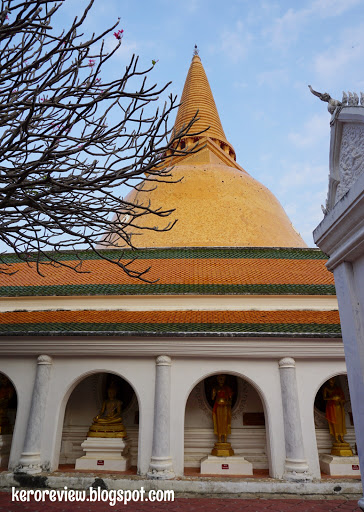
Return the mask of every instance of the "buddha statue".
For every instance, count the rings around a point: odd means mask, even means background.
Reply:
[[[215,445],[212,451],[212,455],[225,457],[234,455],[234,452],[229,442],[227,442],[227,437],[231,432],[231,406],[233,394],[234,394],[231,388],[225,383],[226,379],[226,375],[217,375],[217,386],[213,387],[211,396],[214,401],[213,412],[212,411],[214,429],[214,433],[218,436],[218,440]]]
[[[329,425],[330,434],[333,436],[333,444],[331,452],[332,455],[343,456],[352,456],[353,454],[349,444],[344,440],[344,436],[347,432],[345,422],[345,412],[344,407],[345,401],[345,397],[341,387],[336,384],[335,378],[331,378],[323,389],[323,398],[326,402],[326,410],[325,415]]]
[[[99,414],[93,419],[93,423],[90,428],[87,435],[89,437],[102,437],[123,438],[127,436],[122,420],[121,411],[122,401],[116,398],[117,394],[117,386],[113,381],[107,389],[107,394],[108,398],[104,400]]]
[[[12,385],[6,376],[0,373],[0,434],[12,434],[12,426],[9,421],[8,414],[9,403],[12,398],[14,394],[14,389]]]

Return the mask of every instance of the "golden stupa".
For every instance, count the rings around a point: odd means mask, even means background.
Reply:
[[[132,234],[131,243],[136,247],[258,246],[263,247],[306,247],[306,244],[294,228],[279,202],[269,190],[253,178],[241,167],[236,163],[235,151],[226,138],[206,75],[199,56],[195,52],[188,73],[174,127],[176,133],[191,120],[198,110],[198,120],[192,127],[193,132],[206,131],[198,137],[198,143],[206,146],[198,153],[172,158],[172,183],[159,183],[156,188],[154,184],[144,182],[138,191],[134,190],[124,199],[130,203],[136,203],[164,210],[175,210],[169,217],[161,218],[155,215],[143,215],[139,221],[134,221],[134,225],[163,228],[177,219],[176,223],[171,230],[163,232],[146,229],[129,228],[128,232]],[[183,139],[182,143],[185,147],[194,146],[197,137]],[[121,246],[125,246],[124,239],[116,242]]]

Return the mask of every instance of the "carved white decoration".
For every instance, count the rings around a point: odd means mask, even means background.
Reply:
[[[232,419],[241,420],[243,416],[243,412],[245,411],[248,394],[249,386],[248,382],[242,379],[238,378],[238,395],[236,403],[232,411]]]
[[[206,417],[211,418],[211,408],[208,403],[205,392],[204,385],[204,381],[200,381],[196,386],[191,393],[195,395],[198,405],[199,409],[203,412]]]
[[[344,123],[341,142],[339,164],[339,183],[336,192],[335,203],[342,198],[357,179],[364,171],[364,126],[360,124],[348,123]]]

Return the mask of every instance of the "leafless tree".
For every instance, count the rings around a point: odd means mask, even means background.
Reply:
[[[147,77],[154,65],[143,71],[138,70],[138,58],[133,56],[121,77],[114,80],[106,80],[101,71],[122,45],[123,30],[117,30],[118,22],[102,33],[88,38],[79,32],[92,6],[92,0],[80,18],[76,18],[69,28],[58,34],[51,25],[52,19],[63,4],[45,0],[1,0],[0,24],[0,240],[23,261],[34,262],[39,273],[41,263],[64,265],[82,271],[80,250],[89,249],[117,265],[131,276],[146,279],[144,271],[137,271],[120,259],[120,253],[100,250],[103,244],[113,244],[112,240],[122,239],[126,247],[133,247],[130,232],[136,220],[147,215],[156,215],[161,218],[167,217],[173,210],[129,203],[120,196],[121,185],[137,188],[142,178],[150,182],[149,188],[169,179],[171,157],[197,149],[182,150],[179,141],[187,134],[194,136],[190,129],[195,119],[179,133],[172,134],[167,125],[168,116],[177,106],[176,97],[170,96],[162,108],[151,108],[169,84],[161,88],[147,85]],[[62,258],[59,251],[69,248],[78,254],[78,263],[74,264]],[[115,47],[107,53],[104,42],[106,36],[114,38]],[[3,254],[1,272],[13,272]],[[165,220],[163,230],[172,228]]]

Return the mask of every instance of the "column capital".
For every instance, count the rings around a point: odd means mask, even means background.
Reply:
[[[161,355],[156,358],[156,365],[159,366],[171,366],[172,362],[171,358],[169,356],[165,355]]]
[[[50,356],[46,355],[40,355],[37,359],[37,364],[40,365],[51,365],[53,362],[52,358]]]
[[[294,359],[290,357],[285,357],[281,359],[278,364],[280,369],[287,368],[295,368],[296,364]]]

